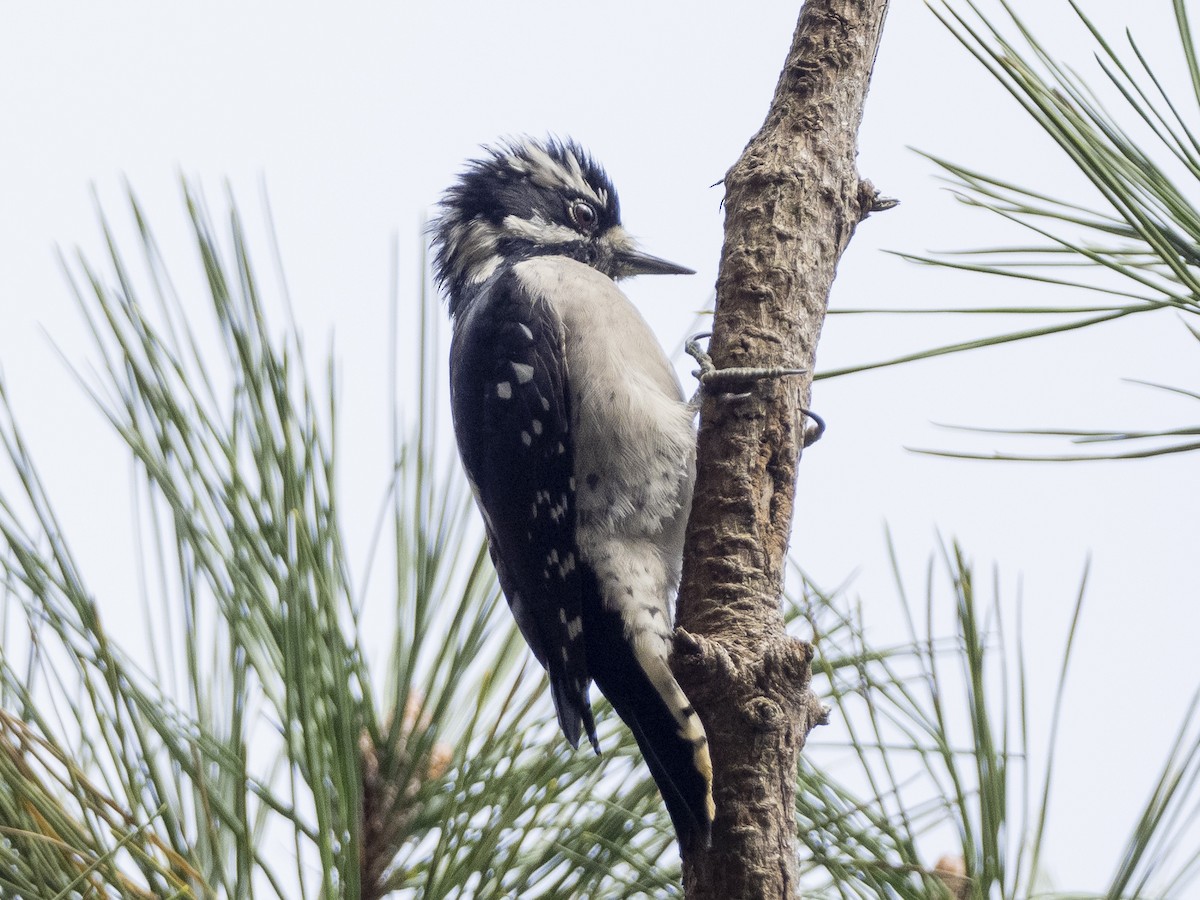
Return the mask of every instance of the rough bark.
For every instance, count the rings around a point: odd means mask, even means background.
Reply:
[[[811,645],[786,634],[780,601],[794,508],[797,465],[804,441],[804,420],[817,344],[838,259],[862,217],[886,205],[856,171],[856,137],[888,0],[810,0],[804,5],[767,119],[725,179],[726,234],[717,286],[717,303],[710,352],[716,368],[789,366],[806,369],[806,374],[763,379],[743,388],[705,391],[701,410],[695,498],[688,529],[674,658],[676,673],[706,727],[713,761],[716,816],[711,850],[691,852],[684,861],[684,885],[687,898],[794,897],[797,892],[794,801],[797,759],[806,737],[822,715],[822,705],[810,690]]]

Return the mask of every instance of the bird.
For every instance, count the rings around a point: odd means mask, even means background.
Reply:
[[[597,755],[601,752],[588,692],[593,681],[631,731],[668,810],[683,855],[710,844],[714,814],[711,761],[704,726],[669,667],[684,536],[695,476],[694,408],[684,400],[678,378],[646,321],[616,283],[636,274],[695,274],[692,270],[642,251],[622,225],[618,195],[603,167],[571,139],[516,137],[485,146],[444,193],[430,226],[435,281],[446,298],[453,328],[449,361],[452,418],[461,460],[485,526],[491,559],[519,630],[548,676],[558,723],[576,750],[584,732]]]

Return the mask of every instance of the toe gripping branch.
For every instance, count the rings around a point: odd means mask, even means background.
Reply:
[[[685,344],[685,351],[698,362],[700,368],[692,373],[698,380],[699,386],[691,402],[697,406],[702,393],[710,392],[732,400],[746,399],[751,395],[748,391],[736,391],[735,388],[745,388],[760,380],[805,374],[807,369],[784,367],[734,367],[717,369],[708,353],[701,347],[699,340],[711,337],[711,331],[694,334]],[[807,447],[819,440],[825,432],[826,424],[822,417],[802,406],[801,411],[813,424],[805,428],[803,446]]]

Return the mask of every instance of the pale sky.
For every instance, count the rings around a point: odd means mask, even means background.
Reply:
[[[129,462],[55,354],[86,365],[87,339],[52,250],[57,245],[103,258],[91,190],[126,237],[125,178],[144,204],[181,288],[202,294],[180,199],[179,174],[198,179],[218,215],[228,181],[249,224],[261,269],[271,271],[261,187],[266,184],[297,318],[316,361],[332,341],[341,362],[342,502],[354,562],[364,558],[375,511],[388,479],[387,328],[391,249],[400,249],[401,315],[415,317],[421,219],[477,145],[510,133],[570,135],[594,151],[619,189],[625,225],[650,251],[697,269],[691,278],[637,279],[626,288],[671,348],[712,293],[722,235],[719,180],[763,119],[794,25],[798,3],[758,2],[735,13],[729,4],[359,3],[354,5],[121,2],[4,5],[0,17],[0,361],[14,406],[89,579],[114,625],[137,615],[127,523]],[[1068,447],[943,432],[931,422],[1010,427],[1149,428],[1191,424],[1192,403],[1121,381],[1134,378],[1195,388],[1195,341],[1173,315],[1161,314],[1069,335],[818,383],[812,401],[830,428],[801,464],[794,556],[823,586],[850,585],[879,644],[900,640],[883,536],[890,527],[912,595],[921,596],[926,562],[941,535],[962,542],[986,585],[996,565],[1007,611],[1023,596],[1033,722],[1046,725],[1071,606],[1088,556],[1093,566],[1061,743],[1048,863],[1060,888],[1097,889],[1111,869],[1200,675],[1195,457],[1065,466],[950,461],[914,455],[906,447],[1050,451]],[[882,252],[962,249],[1015,241],[1022,236],[952,201],[915,148],[1041,188],[1091,199],[1052,146],[919,2],[894,0],[860,137],[860,170],[901,206],[864,222],[842,261],[831,307],[1059,303],[1088,298],[914,266]],[[1020,325],[1016,319],[830,318],[818,352],[819,368],[834,368]],[[1180,68],[1166,0],[1137,9],[1115,0],[1082,0],[1114,38],[1126,23],[1174,75]],[[1015,0],[1014,5],[1057,54],[1086,67],[1091,52],[1065,1]],[[818,731],[808,752],[837,757]]]

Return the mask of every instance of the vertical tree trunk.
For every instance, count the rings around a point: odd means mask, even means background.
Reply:
[[[803,367],[807,373],[705,391],[701,412],[695,497],[688,529],[674,659],[677,675],[707,729],[714,767],[716,815],[711,850],[693,852],[683,862],[687,898],[793,897],[797,892],[794,801],[798,754],[823,708],[810,689],[811,645],[786,634],[780,604],[795,494],[796,466],[804,441],[804,418],[816,348],[836,265],[858,222],[874,209],[887,207],[855,170],[856,137],[888,0],[810,0],[804,5],[767,119],[725,179],[726,236],[718,279],[716,313],[710,350],[715,367]]]

